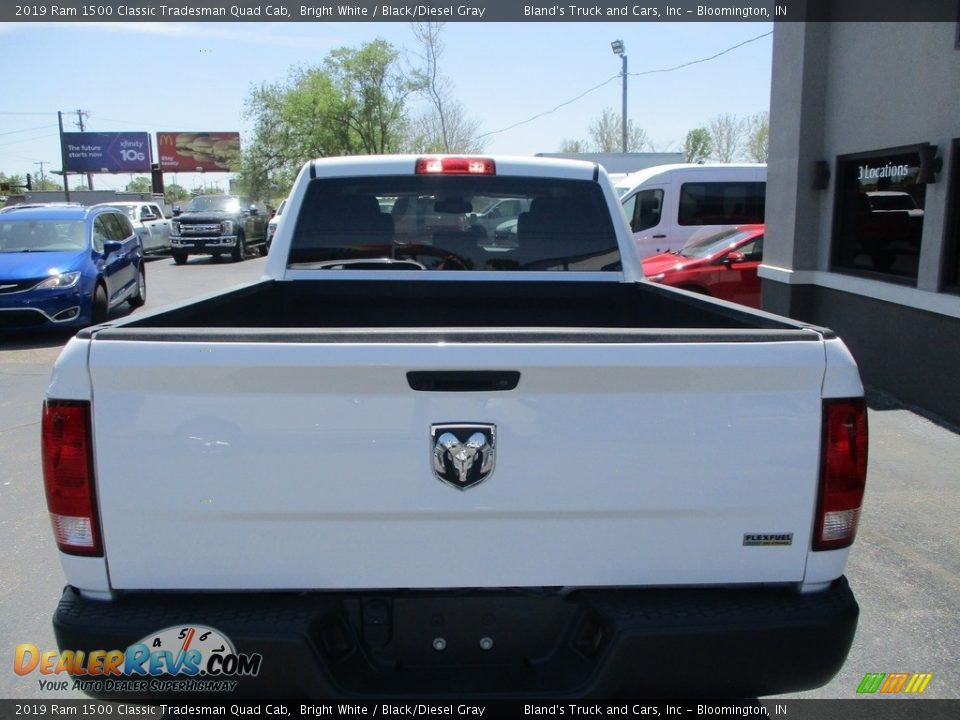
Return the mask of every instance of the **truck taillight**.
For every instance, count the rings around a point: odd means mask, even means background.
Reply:
[[[825,400],[823,414],[823,432],[821,454],[821,471],[813,550],[830,550],[846,547],[852,544],[856,533],[866,480],[868,436],[866,403],[863,398]]]
[[[448,174],[471,175],[496,175],[494,160],[487,158],[448,156],[439,157],[422,157],[417,160],[415,174]]]
[[[56,542],[63,553],[100,556],[102,551],[94,490],[90,414],[90,404],[85,401],[63,401],[47,400],[43,409],[41,442],[45,491]]]

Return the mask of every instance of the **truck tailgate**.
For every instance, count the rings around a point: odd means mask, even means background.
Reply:
[[[824,350],[821,341],[600,343],[235,342],[95,340],[90,345],[97,487],[110,584],[116,589],[277,589],[655,585],[801,581],[804,574],[817,485]],[[432,425],[446,422],[496,426],[496,462],[488,479],[464,491],[443,482],[433,473]],[[516,389],[486,392],[413,390],[408,371],[518,371]]]

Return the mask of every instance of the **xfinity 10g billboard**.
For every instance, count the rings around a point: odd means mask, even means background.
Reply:
[[[86,132],[67,132],[62,135],[64,163],[65,172],[84,173],[128,173],[147,172],[151,171],[152,157],[151,142],[149,134],[145,132],[106,132],[102,133]]]
[[[160,169],[164,172],[227,172],[239,169],[240,149],[240,137],[238,132],[157,132],[157,141]]]

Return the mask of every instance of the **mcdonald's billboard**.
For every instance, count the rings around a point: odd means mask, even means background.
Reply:
[[[240,150],[240,137],[238,132],[158,132],[157,136],[160,170],[164,172],[227,172],[239,170]]]

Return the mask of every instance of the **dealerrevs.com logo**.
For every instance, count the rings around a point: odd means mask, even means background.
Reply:
[[[85,652],[81,650],[42,651],[35,645],[27,643],[15,646],[14,671],[22,677],[38,673],[40,690],[60,690],[73,689],[89,692],[231,692],[236,688],[237,678],[258,676],[263,658],[259,653],[238,653],[230,639],[216,629],[200,625],[170,626],[147,636],[123,650],[116,649]]]

